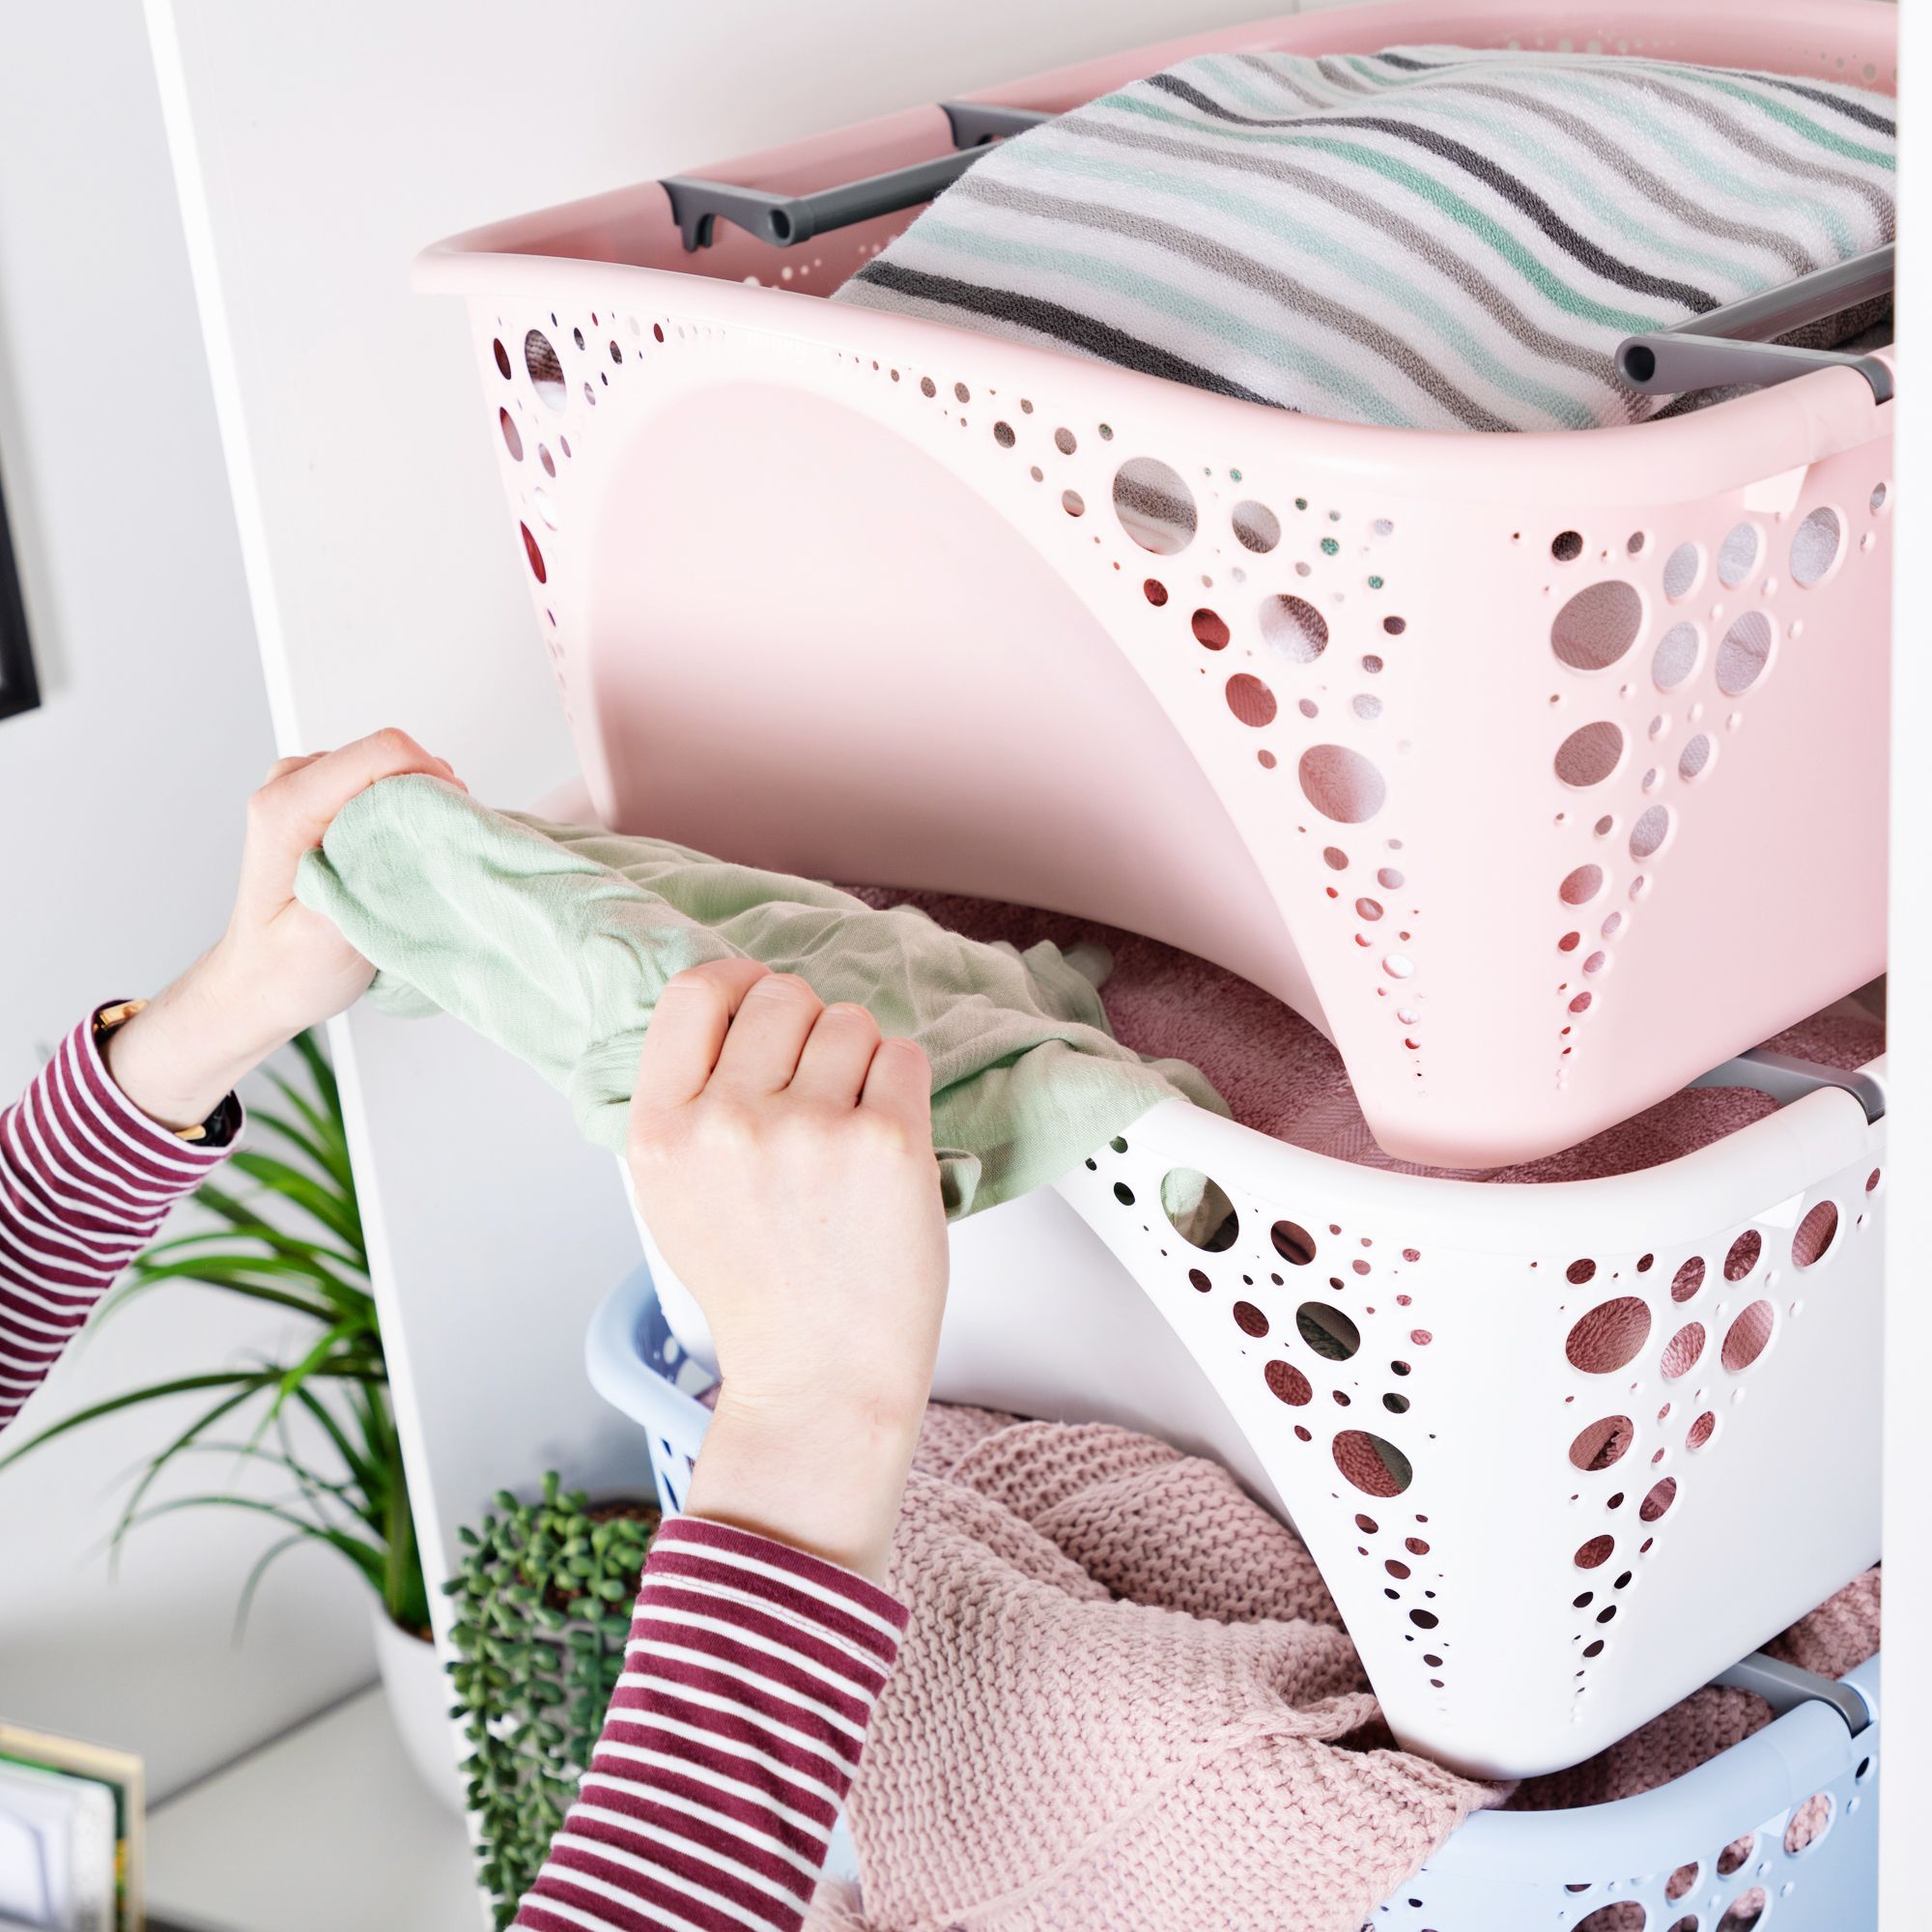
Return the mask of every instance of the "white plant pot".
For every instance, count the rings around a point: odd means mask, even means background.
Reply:
[[[448,1714],[455,1696],[433,1643],[398,1628],[377,1605],[372,1606],[372,1623],[379,1666],[388,1707],[407,1757],[438,1799],[456,1816],[465,1813],[465,1780],[458,1767],[459,1735]]]

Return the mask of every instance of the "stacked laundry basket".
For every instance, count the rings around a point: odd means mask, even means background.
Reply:
[[[1667,420],[1580,435],[1451,436],[1314,421],[1009,341],[819,300],[911,220],[875,185],[911,172],[940,186],[974,143],[1202,51],[1567,44],[1894,85],[1893,9],[1858,0],[1778,0],[1748,10],[1416,2],[1296,16],[1111,58],[718,168],[503,223],[430,250],[418,285],[466,296],[516,539],[595,804],[608,822],[810,875],[1003,899],[1128,927],[1213,960],[1276,994],[1335,1041],[1376,1140],[1404,1161],[1466,1171],[1569,1148],[1697,1080],[1759,1088],[1777,1110],[1680,1160],[1595,1180],[1497,1186],[1335,1161],[1172,1100],[1041,1196],[960,1229],[940,1395],[1159,1424],[1122,1386],[1193,1392],[1168,1432],[1217,1451],[1291,1519],[1317,1557],[1403,1744],[1481,1776],[1523,1776],[1581,1760],[1715,1677],[1877,1559],[1884,1070],[1808,1067],[1750,1049],[1883,971],[1890,474],[1889,385],[1843,365]],[[1869,1924],[1876,1790],[1876,1662],[1832,1700],[1780,1681],[1774,1725],[1666,1790],[1578,1814],[1478,1816],[1376,1921],[1422,1932],[1587,1925],[1594,1932]],[[690,1301],[663,1268],[614,1294],[590,1348],[599,1387],[649,1425],[660,1486],[673,1503],[705,1417],[687,1386],[708,1343]],[[1179,1178],[1226,1209],[1193,1238],[1162,1210]],[[1096,1332],[1085,1316],[1107,1300],[1147,1315]],[[1013,1261],[1042,1259],[1016,1309]]]

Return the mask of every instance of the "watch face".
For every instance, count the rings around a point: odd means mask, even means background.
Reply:
[[[0,488],[0,719],[36,707],[41,700],[6,513],[4,490]]]

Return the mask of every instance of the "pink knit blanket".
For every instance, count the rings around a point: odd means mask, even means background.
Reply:
[[[1469,1781],[1394,1747],[1320,1572],[1298,1540],[1215,1465],[1113,1426],[1050,1424],[935,1405],[909,1487],[889,1580],[912,1611],[898,1664],[878,1706],[848,1813],[864,1874],[864,1902],[823,1886],[811,1922],[817,1932],[1130,1932],[1210,1925],[1217,1932],[1354,1932],[1474,1808],[1505,1804],[1536,1808],[1603,1803],[1674,1778],[1767,1722],[1768,1707],[1743,1690],[1703,1690],[1586,1765],[1512,1789]],[[1782,1653],[1813,1670],[1838,1675],[1877,1649],[1879,1590],[1874,1571],[1785,1635]]]

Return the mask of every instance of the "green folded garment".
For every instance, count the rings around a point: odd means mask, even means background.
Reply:
[[[1050,1182],[1161,1100],[1178,1094],[1225,1114],[1226,1108],[1200,1072],[1179,1061],[1145,1061],[1112,1037],[1094,984],[1051,943],[1018,951],[952,934],[913,907],[877,910],[828,885],[721,862],[668,843],[492,811],[433,778],[384,780],[349,802],[298,871],[297,897],[330,920],[380,973],[370,995],[384,1010],[414,1016],[444,1009],[525,1060],[570,1098],[582,1133],[597,1146],[620,1152],[640,1043],[661,988],[683,968],[740,955],[805,978],[823,999],[866,1005],[887,1035],[916,1038],[933,1065],[933,1132],[949,1215],[965,1215]]]

